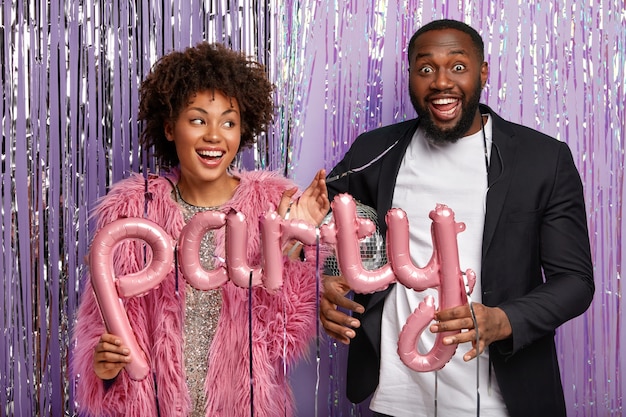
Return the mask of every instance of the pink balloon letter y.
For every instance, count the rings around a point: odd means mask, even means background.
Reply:
[[[439,295],[439,308],[444,309],[464,304],[467,300],[464,290],[462,275],[459,264],[457,234],[465,230],[465,223],[455,223],[453,210],[439,203],[430,214],[432,221],[433,255],[426,268],[419,268],[412,264],[408,256],[402,256],[409,244],[393,234],[398,231],[390,222],[388,244],[388,255],[394,270],[398,275],[398,281],[410,288],[420,291],[426,288],[437,288]],[[417,350],[417,340],[429,323],[433,320],[435,309],[433,297],[427,296],[409,317],[399,336],[398,353],[403,363],[413,370],[423,372],[441,369],[452,357],[456,350],[456,345],[443,346],[442,337],[458,333],[459,331],[446,332],[437,334],[434,345],[428,353],[420,354]],[[473,271],[466,270],[472,289],[476,279]],[[388,213],[402,219],[399,213]]]

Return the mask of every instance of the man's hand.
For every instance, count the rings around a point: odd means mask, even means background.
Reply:
[[[344,277],[340,276],[330,276],[324,275],[322,279],[323,285],[323,290],[320,301],[320,318],[323,326],[327,334],[345,344],[350,344],[350,339],[355,338],[356,334],[353,329],[360,327],[360,321],[336,309],[341,307],[347,310],[359,313],[364,313],[364,307],[346,297],[350,289]]]
[[[93,368],[95,373],[100,379],[107,380],[114,379],[119,373],[132,359],[130,356],[130,351],[117,336],[111,334],[105,333],[101,337],[94,350],[93,363]]]
[[[475,358],[487,348],[491,343],[508,338],[512,335],[512,331],[510,323],[506,315],[503,310],[497,307],[488,307],[479,303],[472,303],[479,331],[479,345],[476,347],[476,334],[470,310],[468,305],[459,306],[440,311],[435,314],[436,323],[430,326],[431,332],[436,333],[459,330],[461,330],[461,333],[444,337],[443,341],[444,345],[458,344],[468,342],[472,343],[473,348],[466,353],[463,357],[464,361],[469,361]]]

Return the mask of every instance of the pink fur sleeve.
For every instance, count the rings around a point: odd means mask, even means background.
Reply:
[[[105,387],[104,381],[97,377],[93,369],[93,361],[94,349],[100,337],[106,330],[91,284],[89,274],[85,274],[83,278],[84,289],[81,296],[76,322],[72,334],[73,349],[70,363],[72,375],[75,379],[76,391],[75,401],[79,404],[80,416],[133,416],[148,415],[155,411],[152,376],[140,381],[132,381],[123,370],[109,387]],[[97,218],[96,230],[117,219],[124,217],[144,217],[144,185],[142,177],[134,176],[116,184],[108,195],[100,201],[95,214]],[[141,270],[143,263],[143,252],[137,242],[125,241],[116,249],[113,261],[116,273],[122,275]],[[155,292],[149,296],[133,298],[126,301],[126,308],[134,331],[141,345],[142,341],[149,340],[148,334],[150,330],[145,328],[144,319],[152,298],[158,296]],[[165,209],[158,199],[155,199],[154,210],[161,212]]]

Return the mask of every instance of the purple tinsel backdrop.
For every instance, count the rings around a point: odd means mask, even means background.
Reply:
[[[271,78],[276,84],[276,122],[257,146],[240,157],[243,168],[276,168],[305,186],[319,167],[332,168],[360,132],[415,116],[407,94],[406,44],[413,31],[431,19],[447,17],[465,21],[478,29],[484,39],[491,73],[482,100],[510,120],[533,127],[569,143],[584,182],[597,287],[595,299],[588,312],[561,327],[556,335],[569,416],[622,416],[626,376],[624,316],[621,291],[626,93],[626,6],[623,0],[482,1],[408,0],[253,0],[157,1],[85,0],[72,2],[3,0],[0,5],[2,100],[1,218],[2,252],[0,259],[0,323],[3,339],[0,345],[0,416],[74,416],[73,385],[68,372],[70,334],[78,299],[85,256],[93,231],[88,212],[111,183],[133,172],[155,168],[139,148],[136,115],[139,82],[160,55],[205,40],[222,42],[256,57],[267,66]],[[300,416],[369,416],[367,407],[351,406],[343,397],[345,349],[322,337],[318,366],[313,346],[311,358],[291,371]]]

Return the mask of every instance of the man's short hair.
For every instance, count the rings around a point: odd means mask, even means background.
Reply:
[[[409,64],[411,64],[410,60],[415,41],[419,36],[427,32],[435,30],[454,29],[465,33],[469,35],[482,62],[484,59],[484,43],[482,38],[478,32],[473,28],[465,23],[460,21],[448,19],[442,19],[433,21],[423,26],[414,33],[410,40],[408,48],[408,54]]]

